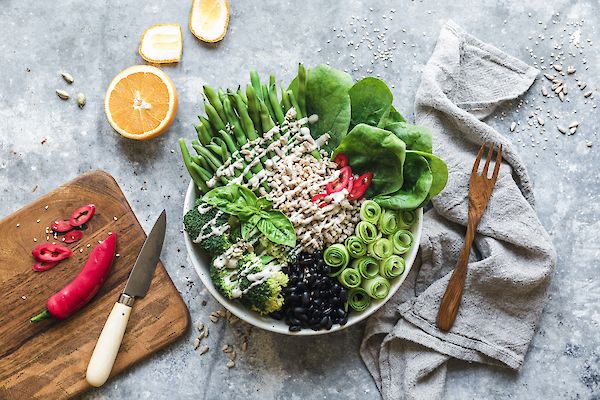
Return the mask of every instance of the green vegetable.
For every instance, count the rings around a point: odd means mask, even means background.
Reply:
[[[362,221],[357,224],[355,228],[355,232],[356,236],[360,238],[364,242],[368,244],[373,242],[379,238],[380,238],[380,234],[377,229],[376,225],[366,221]]]
[[[386,84],[382,80],[372,77],[367,77],[355,83],[350,89],[349,92],[351,103],[351,128],[362,123],[377,127],[384,127],[392,106],[393,96]]]
[[[394,233],[400,229],[399,222],[399,217],[397,212],[390,210],[385,210],[380,216],[377,225],[382,234],[386,235],[390,235]]]
[[[201,193],[205,193],[208,191],[208,187],[205,183],[205,181],[200,175],[194,167],[194,164],[192,160],[188,149],[183,138],[179,139],[179,143],[185,165],[192,179]]]
[[[448,178],[448,171],[447,166],[441,159],[436,156],[432,154],[419,151],[414,151],[410,150],[412,151],[407,151],[407,154],[412,154],[419,155],[423,157],[428,161],[429,167],[431,171],[433,180],[428,194],[426,199],[424,200],[423,204],[433,197],[440,193],[444,188],[447,182]]]
[[[350,131],[333,153],[332,158],[341,153],[346,155],[354,173],[361,174],[368,172],[374,172],[373,180],[366,193],[367,197],[397,192],[403,186],[403,166],[405,162],[405,146],[404,142],[388,131],[364,124],[359,124]],[[382,207],[384,205],[378,202]]]
[[[361,287],[351,289],[348,293],[348,305],[357,312],[361,312],[365,310],[370,304],[371,300],[369,294]]]
[[[204,85],[203,87],[205,95],[209,102],[214,108],[218,114],[222,121],[226,121],[227,119],[224,112],[223,105],[217,93],[209,85]]]
[[[411,247],[414,239],[412,233],[407,230],[399,230],[392,236],[391,240],[393,245],[394,253],[399,254],[405,254]]]
[[[407,150],[411,150],[422,151],[428,153],[432,153],[432,134],[427,128],[419,126],[407,124],[406,122],[387,122],[383,128],[391,132],[405,143]]]
[[[247,107],[242,98],[239,94],[229,93],[230,100],[235,107],[235,109],[240,118],[240,122],[246,136],[249,140],[253,140],[258,137],[255,130],[253,122],[249,115]]]
[[[375,224],[379,221],[382,211],[381,207],[375,202],[371,200],[366,200],[361,204],[360,215],[361,220],[369,222]]]
[[[365,255],[367,251],[367,246],[365,242],[357,236],[349,236],[345,241],[345,246],[348,251],[349,255],[353,258],[357,258],[361,257]]]
[[[361,283],[361,276],[356,269],[349,268],[345,268],[338,277],[339,282],[344,286],[348,288],[353,288],[358,287]]]
[[[387,123],[396,122],[404,122],[407,120],[392,106],[389,114],[387,118],[385,119],[389,122]]]
[[[294,247],[296,243],[296,234],[293,226],[287,217],[280,211],[272,210],[264,213],[267,213],[258,221],[257,225],[258,229],[271,241],[278,244]]]
[[[394,247],[392,243],[393,242],[386,238],[380,238],[373,242],[368,244],[368,254],[378,260],[382,260],[392,255],[394,251]]]
[[[285,117],[280,104],[277,97],[277,92],[276,85],[273,83],[269,88],[269,100],[272,108],[273,108],[275,116],[277,121],[280,126],[284,123]]]
[[[248,84],[246,88],[246,93],[248,100],[248,112],[251,119],[256,130],[260,133],[266,132],[262,130],[261,119],[260,121],[259,104],[258,99],[254,87]]]
[[[281,294],[282,288],[288,285],[288,276],[280,271],[270,272],[270,276],[265,280],[258,284],[247,279],[249,275],[259,273],[269,267],[270,264],[275,262],[272,258],[263,256],[259,257],[252,253],[243,257],[238,266],[239,281],[240,283],[239,287],[243,294],[240,301],[249,308],[264,315],[271,313],[278,310],[282,307],[284,300]]]
[[[254,89],[257,98],[262,100],[263,98],[259,76],[256,70],[251,70],[250,73],[251,85]]]
[[[361,286],[367,294],[371,297],[375,299],[384,299],[388,294],[390,289],[390,285],[389,281],[385,278],[381,276],[377,276],[372,279],[366,280],[362,282]]]
[[[405,268],[405,260],[401,257],[397,255],[393,255],[383,260],[380,264],[379,271],[380,275],[388,279],[392,279],[399,276],[404,272]]]
[[[413,210],[402,210],[398,211],[398,222],[400,229],[408,229],[415,223],[417,216],[416,217],[416,212]]]
[[[378,261],[374,258],[369,256],[365,256],[355,260],[352,263],[352,268],[357,270],[361,276],[365,279],[371,279],[378,275],[379,271],[379,265]]]
[[[299,63],[298,68],[298,93],[297,98],[299,109],[301,115],[307,116],[306,101],[306,83],[307,75],[306,70],[302,63]]]
[[[348,93],[353,84],[352,78],[347,74],[322,64],[307,70],[306,91],[306,115],[318,114],[319,119],[311,128],[311,134],[315,139],[327,133],[331,136],[329,142],[323,147],[326,151],[330,152],[336,148],[347,133],[350,124],[351,112],[351,106],[350,97]],[[295,98],[299,99],[300,93],[299,80],[297,76],[287,88],[293,92]]]
[[[195,207],[190,210],[184,215],[183,222],[185,229],[193,240],[203,235],[211,234],[211,231],[205,231],[209,222],[216,218],[214,225],[218,227],[228,224],[229,217],[225,214],[217,215],[218,210],[214,208],[205,213],[201,214],[198,210],[198,206],[202,204],[201,200],[198,200]],[[200,245],[212,255],[219,255],[221,254],[232,245],[229,239],[229,234],[226,232],[220,235],[211,235],[201,240]]]
[[[342,244],[338,243],[330,246],[325,250],[323,257],[326,264],[330,267],[330,271],[329,275],[333,277],[339,275],[348,264],[350,260],[350,256],[346,247]]]
[[[239,287],[238,275],[236,269],[218,268],[213,265],[211,265],[209,273],[211,279],[214,284],[217,288],[226,298],[230,299],[234,298],[233,294]]]

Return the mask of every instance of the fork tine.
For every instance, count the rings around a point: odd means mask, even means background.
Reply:
[[[475,161],[473,167],[471,175],[476,175],[478,170],[483,153],[484,150],[487,144],[487,142],[484,142],[481,146],[479,150]]]
[[[495,164],[493,174],[491,179],[495,182],[498,176],[500,167],[502,160],[502,145],[500,145],[495,162]]]
[[[494,144],[492,141],[491,146],[488,152],[482,173],[482,176],[486,177],[487,179],[489,167],[491,160],[495,147],[495,142]]]

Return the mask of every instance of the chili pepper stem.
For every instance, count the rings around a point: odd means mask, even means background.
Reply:
[[[48,310],[46,309],[44,309],[44,310],[32,318],[30,320],[31,323],[36,323],[47,319],[52,318],[52,316]]]

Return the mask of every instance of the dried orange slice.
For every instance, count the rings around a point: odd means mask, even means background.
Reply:
[[[191,32],[199,39],[206,42],[217,42],[223,39],[226,33],[229,21],[229,15],[230,13],[228,0],[192,0],[192,6],[190,14],[190,19],[189,23]]]
[[[167,129],[174,119],[177,110],[178,102],[176,91],[173,82],[163,71],[155,67],[147,65],[137,65],[128,68],[121,72],[113,79],[108,88],[105,97],[105,112],[109,122],[114,129],[125,137],[138,140],[146,140],[159,135]]]
[[[180,61],[182,52],[182,34],[180,24],[158,24],[150,27],[144,31],[139,48],[139,52],[143,59],[152,63],[172,63]]]

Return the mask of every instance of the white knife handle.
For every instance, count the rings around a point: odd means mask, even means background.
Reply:
[[[122,298],[127,295],[122,295],[118,302],[114,306],[103,328],[95,347],[86,372],[86,379],[89,384],[96,387],[103,385],[107,380],[109,376],[116,358],[125,332],[131,311],[132,297],[127,296],[127,300]]]

